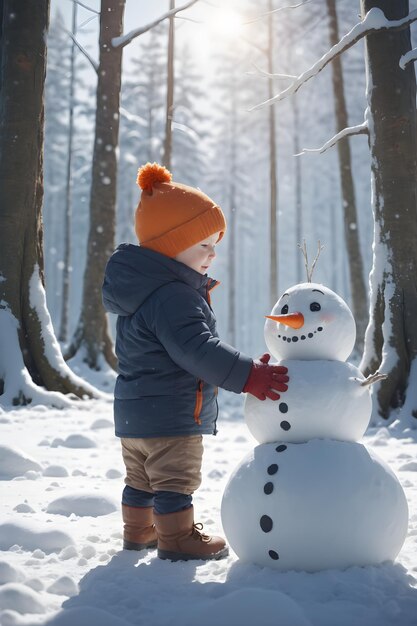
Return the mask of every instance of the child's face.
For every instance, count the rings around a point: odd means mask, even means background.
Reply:
[[[190,267],[196,271],[204,275],[208,270],[216,255],[215,250],[215,246],[221,232],[217,232],[187,249],[181,252],[174,258],[179,261]]]

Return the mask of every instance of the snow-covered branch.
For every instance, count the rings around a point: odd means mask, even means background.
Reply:
[[[164,20],[174,16],[179,12],[187,9],[196,3],[199,0],[190,0],[190,1],[180,6],[165,13],[155,20],[142,27],[135,29],[124,35],[112,39],[112,46],[115,48],[124,47],[130,43],[133,39],[141,35],[155,27]]]
[[[304,149],[299,153],[298,153],[293,156],[300,156],[307,153],[323,153],[327,150],[335,145],[339,141],[343,138],[356,135],[365,134],[369,134],[368,126],[367,121],[359,125],[351,127],[347,127],[335,135],[329,140],[320,148],[314,149]]]
[[[131,113],[121,106],[119,109],[120,115],[129,121],[134,122],[139,125],[144,127],[148,127],[148,122],[142,117]]]
[[[374,32],[384,30],[400,30],[405,28],[417,20],[417,10],[412,11],[404,18],[397,20],[388,20],[380,9],[376,8],[372,8],[365,16],[363,20],[357,24],[336,44],[324,55],[306,71],[299,76],[289,87],[282,91],[272,98],[251,108],[252,111],[282,100],[296,93],[301,86],[321,71],[337,56],[341,54],[350,48],[366,36]]]
[[[414,48],[406,53],[405,55],[401,56],[399,63],[400,68],[404,70],[407,65],[411,62],[414,62],[417,58],[417,48]]]

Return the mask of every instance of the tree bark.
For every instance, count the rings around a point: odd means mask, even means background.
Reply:
[[[352,306],[357,328],[357,335],[355,348],[361,354],[363,350],[365,332],[368,321],[367,292],[365,285],[363,262],[360,245],[354,183],[352,173],[352,167],[350,146],[348,138],[344,138],[337,143],[338,150],[343,206],[345,241],[349,265],[350,289],[352,301]],[[348,118],[344,90],[344,84],[341,57],[337,55],[332,64],[332,75],[336,122],[338,132],[348,127]],[[330,45],[334,46],[339,40],[338,24],[335,0],[326,0],[329,20],[329,33]]]
[[[235,75],[233,73],[231,89],[231,118],[230,123],[231,127],[230,134],[230,173],[228,194],[229,198],[229,205],[228,236],[229,240],[228,259],[228,279],[229,283],[228,314],[228,340],[232,346],[236,344],[236,264],[237,260],[236,237],[237,222],[236,217],[236,188],[237,166],[237,107],[235,81]]]
[[[277,218],[278,202],[277,167],[276,128],[275,111],[275,107],[268,107],[269,123],[269,157],[270,165],[270,304],[272,309],[278,299],[278,278],[279,274],[278,261],[278,222]],[[274,90],[274,84],[272,74],[274,73],[273,60],[273,13],[272,0],[268,0],[268,45],[267,49],[268,63],[268,72],[270,75],[268,82],[268,97],[272,99]]]
[[[392,409],[402,407],[400,420],[409,425],[417,426],[416,372],[417,340],[417,203],[416,83],[414,67],[410,65],[403,71],[399,66],[400,57],[411,49],[409,29],[377,33],[366,36],[366,56],[368,76],[367,95],[368,99],[373,205],[375,223],[373,253],[373,267],[370,278],[371,297],[369,325],[366,332],[365,351],[361,366],[366,374],[378,369],[389,376],[386,380],[375,385],[378,414],[387,419]],[[363,15],[374,7],[380,8],[388,19],[398,19],[407,15],[409,10],[408,0],[360,0]]]
[[[302,176],[301,161],[300,157],[296,157],[294,166],[295,168],[295,201],[296,223],[296,241],[300,246],[302,243],[303,221],[302,198]],[[296,93],[292,98],[293,104],[293,113],[294,117],[293,126],[293,131],[294,153],[299,155],[300,151],[300,141],[299,136],[300,124],[299,119],[298,96]],[[303,258],[297,249],[296,265],[297,267],[297,283],[303,282],[303,275],[304,269]]]
[[[66,179],[65,205],[64,240],[64,263],[62,279],[62,294],[60,328],[59,340],[64,343],[68,338],[70,280],[71,270],[70,266],[71,262],[71,231],[72,203],[72,165],[74,104],[75,64],[75,43],[72,39],[70,62],[69,93],[69,111],[68,134],[68,145]],[[77,9],[78,5],[74,1],[72,9],[72,33],[75,38],[77,27]]]
[[[27,404],[36,396],[58,401],[58,394],[47,394],[39,385],[51,391],[70,392],[80,396],[91,395],[91,388],[75,377],[65,364],[52,331],[43,291],[43,235],[41,214],[43,195],[44,89],[46,66],[46,46],[45,35],[49,22],[49,0],[5,0],[3,4],[1,51],[0,145],[0,218],[2,226],[0,232],[0,333],[2,345],[0,352],[0,389],[2,403]]]
[[[174,36],[175,32],[174,21],[174,15],[169,20],[168,51],[167,74],[167,93],[166,116],[165,135],[164,144],[163,165],[171,171],[172,149],[172,125],[174,106]],[[170,10],[175,9],[175,0],[170,0]]]
[[[92,180],[90,199],[90,225],[88,238],[87,261],[84,277],[82,309],[77,328],[67,354],[67,359],[72,357],[81,350],[83,360],[91,369],[100,370],[103,365],[103,357],[112,367],[116,367],[116,360],[108,330],[107,318],[102,303],[101,290],[105,265],[114,248],[117,169],[116,151],[118,144],[120,92],[121,83],[122,47],[116,48],[112,46],[112,39],[122,34],[125,0],[101,0],[99,48],[100,52],[98,73],[96,114]]]

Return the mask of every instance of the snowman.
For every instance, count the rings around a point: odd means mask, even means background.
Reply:
[[[378,564],[395,559],[405,539],[408,522],[408,507],[401,485],[389,467],[374,453],[358,442],[367,428],[371,414],[370,384],[385,377],[378,373],[366,379],[356,367],[346,361],[354,346],[356,334],[354,318],[346,303],[335,292],[320,284],[309,282],[293,286],[282,295],[267,318],[264,331],[265,341],[273,357],[289,370],[289,389],[276,401],[260,401],[248,394],[245,404],[245,419],[250,432],[260,444],[235,469],[225,489],[221,509],[223,528],[231,546],[241,560],[282,570],[318,571],[324,569]]]

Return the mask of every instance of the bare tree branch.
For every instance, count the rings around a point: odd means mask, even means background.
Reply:
[[[326,67],[334,58],[347,50],[357,43],[357,42],[373,32],[383,30],[401,30],[407,27],[412,23],[417,20],[417,10],[412,11],[406,17],[399,20],[387,20],[383,12],[377,8],[372,8],[365,16],[363,20],[357,24],[335,45],[313,65],[303,73],[287,88],[272,98],[253,107],[249,110],[255,110],[282,100],[296,93],[300,87]]]
[[[199,24],[203,24],[204,22],[203,20],[199,20],[192,18],[184,16],[176,15],[175,18],[179,20],[187,21]]]
[[[335,145],[340,140],[345,137],[364,134],[367,135],[369,134],[369,130],[367,122],[365,122],[359,125],[345,128],[335,135],[330,139],[320,148],[313,149],[309,149],[305,148],[301,152],[294,155],[295,156],[300,156],[307,153],[323,153],[327,150]]]
[[[261,14],[256,17],[242,23],[245,25],[254,23],[272,14],[280,12],[284,10],[290,9],[294,9],[304,5],[310,2],[312,0],[303,0],[305,1],[299,3],[295,5],[291,5],[282,7],[275,9],[272,11]]]
[[[80,6],[98,15],[100,14],[100,12],[86,5],[79,0],[71,0],[71,2],[75,3]]]
[[[126,34],[120,37],[116,37],[112,39],[112,46],[115,48],[124,47],[129,44],[132,40],[150,30],[155,27],[164,20],[174,16],[179,12],[187,9],[196,3],[199,0],[188,0],[190,1],[183,5],[172,10],[168,11],[152,22],[142,27],[133,30]]]
[[[77,47],[84,55],[88,60],[94,69],[97,74],[98,69],[99,65],[98,64],[81,45],[74,36],[72,32],[66,29],[64,29],[65,31],[69,36]]]
[[[78,26],[78,31],[79,31],[90,22],[95,19],[97,19],[97,17],[98,16],[94,15],[88,18],[84,21]]]
[[[251,75],[259,76],[260,75],[265,77],[272,78],[270,77],[281,79],[294,79],[298,78],[294,75],[276,73],[272,74],[267,72],[266,71],[261,69],[256,63],[252,62],[252,64],[255,68],[257,71],[257,73],[253,72],[246,72],[246,74]]]

